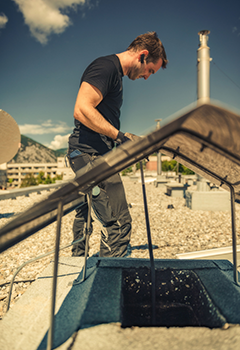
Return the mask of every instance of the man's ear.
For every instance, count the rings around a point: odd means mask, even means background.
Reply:
[[[147,57],[149,53],[148,50],[143,50],[139,52],[139,60],[141,63],[142,65],[144,63],[144,59],[146,59],[146,57]]]

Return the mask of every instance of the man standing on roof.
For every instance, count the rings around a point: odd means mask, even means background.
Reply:
[[[138,36],[125,51],[120,53],[98,58],[89,65],[83,74],[74,110],[75,127],[69,139],[69,148],[68,155],[72,169],[75,172],[112,149],[115,144],[120,144],[128,140],[133,140],[139,136],[120,132],[120,110],[123,98],[122,77],[127,75],[132,81],[143,77],[146,81],[151,74],[155,74],[161,67],[165,69],[168,62],[164,48],[155,31]],[[131,233],[131,218],[126,201],[124,187],[118,173],[97,186],[93,192],[92,205],[94,213],[102,225],[100,245],[100,257],[122,257],[126,255]],[[88,214],[87,204],[76,210],[76,215],[73,226],[74,241],[81,238],[84,232]],[[72,256],[84,256],[85,242],[83,241],[73,246]]]

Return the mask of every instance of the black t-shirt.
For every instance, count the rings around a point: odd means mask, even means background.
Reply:
[[[94,86],[100,90],[104,98],[96,108],[108,122],[112,124],[115,128],[120,129],[120,110],[122,103],[123,96],[122,89],[122,81],[123,71],[119,60],[116,55],[111,55],[109,56],[101,57],[92,62],[87,68],[82,76],[81,83],[84,81]],[[114,144],[113,140],[104,135],[95,132],[88,128],[77,120],[75,118],[75,127],[72,134],[69,139],[69,146],[72,148],[77,148],[82,151],[88,153],[93,153],[104,154],[113,148]]]

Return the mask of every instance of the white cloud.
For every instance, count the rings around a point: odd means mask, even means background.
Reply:
[[[40,124],[29,124],[19,125],[20,130],[21,134],[35,135],[50,134],[48,133],[59,134],[63,134],[73,129],[70,127],[64,122],[59,122],[58,124],[54,124],[51,120],[47,120]]]
[[[54,138],[54,139],[48,147],[51,149],[55,150],[63,148],[67,148],[68,146],[68,139],[70,135],[71,134],[68,134],[63,136],[59,135],[56,135]]]
[[[4,28],[5,27],[7,22],[8,22],[8,20],[7,16],[3,13],[1,13],[0,16],[0,29]]]
[[[236,26],[232,28],[232,33],[236,32],[237,31],[237,27]]]
[[[87,0],[23,0],[13,0],[18,6],[23,15],[24,19],[26,25],[28,25],[31,33],[41,44],[47,44],[48,38],[51,34],[59,34],[65,31],[68,26],[71,25],[71,21],[69,17],[65,12],[70,9],[76,10],[78,5],[83,5],[89,1]]]

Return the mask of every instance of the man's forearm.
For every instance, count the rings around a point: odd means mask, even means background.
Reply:
[[[105,119],[100,113],[97,109],[92,106],[82,106],[81,108],[77,109],[74,110],[74,118],[78,120],[87,127],[92,130],[96,132],[107,136],[113,139],[114,140],[116,139],[118,134],[118,130]]]

